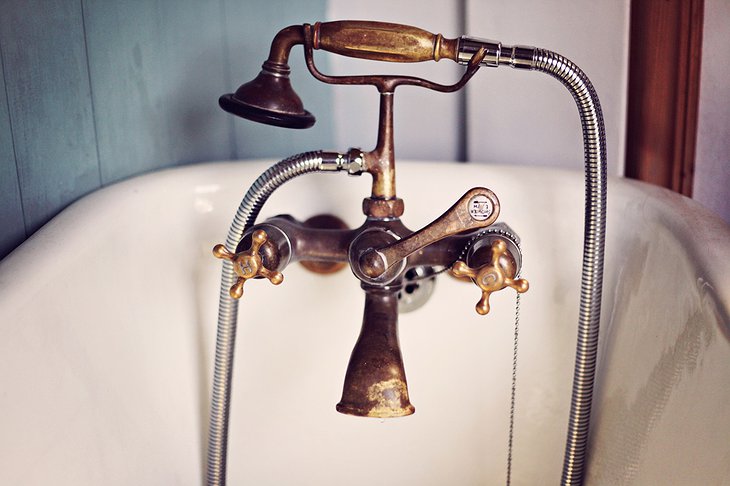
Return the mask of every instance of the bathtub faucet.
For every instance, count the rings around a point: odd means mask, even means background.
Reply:
[[[562,484],[581,484],[596,360],[602,282],[606,194],[605,129],[597,96],[588,78],[574,63],[556,53],[535,47],[506,46],[498,42],[468,37],[450,39],[410,26],[368,21],[338,21],[285,27],[276,35],[258,77],[218,100],[225,111],[251,120],[282,127],[299,129],[311,127],[316,121],[290,86],[288,59],[292,46],[303,45],[307,69],[317,79],[331,85],[373,85],[381,95],[377,146],[367,153],[355,148],[343,153],[315,152],[296,155],[270,168],[253,184],[239,207],[225,245],[216,246],[214,255],[224,260],[219,311],[215,371],[208,450],[208,484],[224,484],[230,387],[237,314],[237,300],[243,293],[244,281],[263,276],[276,285],[284,279],[280,271],[295,260],[316,271],[329,272],[349,266],[365,291],[365,305],[362,329],[351,356],[338,411],[352,415],[386,417],[409,415],[415,411],[410,403],[397,336],[397,294],[409,269],[426,267],[448,267],[453,275],[473,281],[482,293],[475,310],[482,315],[489,312],[489,294],[508,287],[520,293],[528,290],[528,281],[518,278],[521,262],[518,237],[505,225],[496,222],[500,207],[496,194],[483,186],[468,190],[447,212],[419,231],[410,231],[401,221],[405,203],[397,196],[393,133],[394,89],[405,84],[449,93],[461,89],[482,66],[504,66],[545,73],[557,79],[570,91],[579,109],[583,133],[586,175],[586,199],[583,266],[575,371],[564,462]],[[316,171],[345,172],[355,176],[367,172],[372,178],[371,195],[363,200],[364,224],[351,230],[333,215],[322,215],[301,223],[290,216],[279,216],[255,225],[257,214],[271,193],[290,178]],[[314,49],[352,57],[389,62],[415,62],[448,59],[467,66],[462,78],[449,86],[417,77],[376,75],[333,76],[322,73],[314,63]]]
[[[336,408],[342,413],[382,418],[408,415],[415,412],[409,398],[397,334],[398,292],[402,290],[405,272],[416,267],[450,268],[454,275],[472,280],[482,292],[475,310],[482,315],[489,313],[489,294],[509,287],[524,293],[528,288],[528,281],[516,278],[520,260],[516,237],[510,232],[481,231],[494,224],[499,214],[499,200],[491,190],[481,187],[470,189],[445,213],[423,229],[414,232],[403,225],[404,201],[397,197],[393,140],[393,103],[396,86],[411,85],[447,92],[458,90],[475,74],[490,53],[488,48],[478,48],[467,57],[460,55],[458,39],[450,40],[413,27],[376,22],[342,21],[288,27],[279,32],[273,41],[269,57],[254,80],[241,86],[235,93],[222,96],[219,103],[226,111],[259,122],[290,128],[305,128],[314,125],[314,117],[305,109],[289,82],[288,56],[292,46],[303,43],[308,69],[318,79],[330,84],[374,85],[380,93],[380,115],[376,148],[368,153],[354,148],[343,154],[322,152],[322,170],[347,172],[352,175],[367,173],[372,176],[371,195],[363,200],[364,223],[357,229],[349,229],[333,215],[321,215],[313,222],[300,222],[286,215],[273,218],[249,228],[233,253],[220,244],[214,248],[214,256],[230,261],[238,278],[229,291],[232,298],[241,298],[244,282],[252,278],[263,277],[278,285],[283,279],[281,272],[288,264],[301,260],[313,271],[330,272],[348,265],[365,290],[365,308],[362,328],[348,367],[342,399]],[[413,62],[446,58],[465,61],[467,68],[461,79],[451,86],[407,76],[327,76],[316,68],[312,53],[317,48],[345,55],[384,61]],[[467,252],[471,248],[483,248],[479,254]],[[491,243],[487,252],[483,242]]]
[[[215,256],[231,263],[236,279],[229,292],[231,298],[238,299],[242,296],[245,281],[256,278],[266,278],[276,286],[283,281],[282,271],[290,264],[300,262],[316,273],[332,273],[348,265],[365,292],[365,308],[361,332],[352,354],[346,375],[342,399],[337,405],[337,411],[352,415],[385,418],[413,414],[414,408],[410,402],[397,333],[398,311],[398,294],[404,287],[404,277],[409,270],[416,268],[450,268],[453,275],[470,279],[480,288],[482,294],[475,308],[482,316],[489,312],[489,296],[494,292],[510,287],[521,293],[528,289],[528,281],[516,278],[521,264],[519,240],[512,230],[502,223],[494,224],[499,214],[500,205],[496,195],[488,188],[478,187],[469,190],[446,212],[424,228],[415,232],[408,229],[399,218],[368,216],[360,228],[350,229],[338,218],[332,215],[320,215],[303,222],[288,215],[275,216],[248,229],[233,252],[220,243],[212,249]],[[349,165],[347,158],[337,154],[336,158]],[[363,206],[368,210],[368,198]]]

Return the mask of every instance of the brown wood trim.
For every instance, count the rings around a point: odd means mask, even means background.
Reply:
[[[626,176],[663,186],[691,197],[693,179],[699,94],[702,33],[704,0],[632,0],[629,57],[629,85],[627,119]]]

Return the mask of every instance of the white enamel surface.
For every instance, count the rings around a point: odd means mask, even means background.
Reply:
[[[97,192],[70,207],[0,263],[0,484],[200,484],[202,480],[220,265],[209,253],[214,244],[223,241],[239,199],[268,162],[227,162],[186,167],[133,179]],[[350,271],[322,277],[292,265],[278,288],[263,281],[248,282],[240,310],[230,442],[230,484],[280,485],[372,484],[467,485],[503,483],[505,470],[515,295],[506,291],[492,298],[492,314],[481,318],[474,311],[478,289],[441,275],[431,300],[421,310],[400,316],[400,338],[415,416],[383,421],[343,416],[335,412],[349,355],[359,330],[364,296]],[[601,349],[587,484],[730,484],[730,374],[729,369],[730,229],[695,203],[655,187],[613,179],[610,186],[609,223]],[[483,185],[495,191],[502,205],[501,217],[522,237],[525,276],[532,284],[522,300],[514,469],[514,484],[557,483],[561,470],[575,342],[582,244],[583,174],[574,172],[475,165],[399,163],[397,189],[406,202],[405,223],[415,230],[436,217],[472,186]],[[261,218],[287,212],[300,219],[330,211],[354,226],[361,224],[360,202],[369,189],[369,178],[327,174],[301,177],[278,190],[264,208]]]

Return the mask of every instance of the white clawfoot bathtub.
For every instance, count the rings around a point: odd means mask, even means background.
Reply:
[[[0,263],[0,485],[202,484],[220,269],[210,249],[225,239],[232,216],[246,189],[271,161],[202,164],[146,175],[103,189],[72,205]],[[332,276],[315,275],[296,265],[285,269],[285,282],[276,288],[263,281],[249,282],[241,304],[232,403],[228,477],[231,485],[502,484],[505,478],[515,296],[508,290],[494,296],[488,317],[474,313],[479,289],[440,275],[432,299],[420,310],[400,316],[400,338],[415,416],[384,420],[348,417],[335,412],[347,363],[361,324],[363,293],[348,269]],[[730,228],[691,200],[645,184],[614,179],[609,184],[609,214],[600,348],[586,484],[730,484]],[[513,482],[517,484],[554,484],[559,481],[568,415],[578,312],[583,216],[583,174],[532,168],[401,162],[398,167],[398,191],[406,203],[405,224],[416,230],[439,215],[471,186],[485,185],[501,198],[501,216],[522,238],[524,274],[531,284],[521,306]],[[286,212],[302,220],[319,213],[334,213],[354,227],[361,223],[360,202],[369,192],[370,178],[318,173],[298,178],[277,191],[263,209],[262,218]]]

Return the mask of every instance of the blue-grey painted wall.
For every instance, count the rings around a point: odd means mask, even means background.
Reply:
[[[71,202],[100,187],[145,172],[199,161],[287,155],[299,151],[332,146],[332,127],[323,116],[311,130],[294,131],[262,126],[232,117],[218,108],[217,97],[254,77],[267,54],[271,39],[281,27],[324,19],[327,1],[243,0],[3,0],[0,18],[0,59],[2,70],[0,81],[0,259]],[[292,55],[293,83],[308,109],[316,114],[328,111],[331,92],[307,74],[298,49]]]

